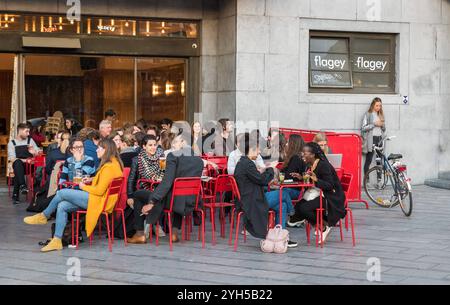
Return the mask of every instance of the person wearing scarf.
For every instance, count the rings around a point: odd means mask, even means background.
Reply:
[[[150,190],[151,184],[146,182],[141,182],[138,190],[137,185],[137,181],[140,179],[146,179],[160,182],[164,175],[164,171],[160,167],[159,161],[161,157],[164,157],[164,151],[157,145],[157,138],[153,135],[145,135],[141,143],[141,148],[142,148],[137,156],[133,158],[129,177],[128,176],[127,191],[128,198],[127,203],[130,208],[134,208],[134,204],[137,202],[141,202],[146,203],[151,192]]]

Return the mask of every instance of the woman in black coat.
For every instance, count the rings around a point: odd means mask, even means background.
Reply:
[[[239,208],[244,211],[244,217],[243,221],[246,228],[250,234],[258,238],[265,238],[267,233],[269,205],[265,198],[264,187],[268,185],[270,181],[272,181],[274,176],[274,172],[273,168],[267,168],[264,172],[260,173],[252,160],[256,160],[259,153],[256,141],[252,146],[249,140],[250,136],[247,132],[244,137],[245,139],[245,156],[241,157],[235,168],[234,177],[237,183],[241,196],[241,200],[239,204]]]
[[[340,220],[346,216],[345,201],[345,196],[339,179],[333,167],[329,162],[318,144],[310,142],[306,144],[303,149],[303,159],[310,168],[310,177],[316,188],[322,189],[324,199],[322,203],[325,210],[324,217],[322,239],[323,243],[330,232],[332,226],[335,226]],[[302,199],[295,207],[295,215],[292,216],[289,222],[289,225],[295,226],[296,224],[305,220],[314,225],[317,223],[316,215],[316,211],[320,206],[320,198],[318,197],[308,201]],[[301,177],[300,173],[295,175]]]

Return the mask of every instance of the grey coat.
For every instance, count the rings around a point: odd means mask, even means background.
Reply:
[[[375,127],[373,118],[372,113],[366,112],[363,118],[361,133],[363,140],[363,145],[362,150],[363,154],[367,154],[368,152],[372,152],[373,148],[373,130]],[[383,135],[382,134],[383,137],[386,131],[385,124],[381,127]]]

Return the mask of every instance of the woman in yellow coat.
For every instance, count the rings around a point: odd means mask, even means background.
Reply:
[[[88,236],[91,235],[103,210],[104,201],[106,198],[108,187],[112,180],[116,178],[122,177],[122,172],[123,166],[117,150],[116,145],[111,139],[105,139],[98,144],[97,155],[100,160],[100,166],[90,186],[85,184],[89,182],[85,180],[79,185],[81,190],[65,189],[58,191],[46,210],[33,216],[24,218],[24,222],[31,225],[46,224],[51,215],[56,211],[56,220],[55,233],[53,238],[48,245],[41,249],[42,253],[55,250],[60,250],[63,248],[61,239],[68,219],[68,215],[79,210],[87,210],[86,221],[86,231]],[[110,213],[113,209],[117,199],[117,195],[110,197],[106,206],[106,211]]]

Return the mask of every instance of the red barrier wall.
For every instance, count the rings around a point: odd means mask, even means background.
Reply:
[[[361,163],[362,155],[362,139],[358,134],[348,133],[325,132],[328,138],[328,144],[334,154],[343,154],[341,167],[345,173],[350,173],[353,175],[352,184],[350,187],[348,194],[348,202],[359,202],[366,203],[366,201],[361,198],[362,187],[361,189],[362,182],[361,171],[362,161]],[[319,131],[305,130],[296,129],[280,128],[280,132],[284,134],[288,138],[290,134],[300,134],[306,142],[310,142]]]

